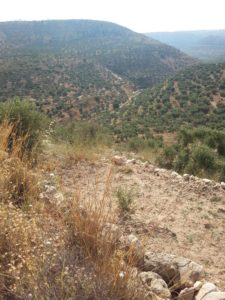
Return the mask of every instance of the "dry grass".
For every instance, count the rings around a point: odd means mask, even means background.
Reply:
[[[136,262],[132,251],[126,251],[120,248],[118,242],[119,232],[119,228],[115,228],[117,221],[117,217],[115,213],[112,209],[108,197],[110,186],[111,170],[106,182],[105,191],[101,199],[88,199],[84,202],[79,201],[81,196],[77,195],[70,204],[70,208],[65,219],[69,226],[69,240],[70,246],[75,246],[82,250],[89,264],[89,268],[94,274],[92,281],[92,299],[141,299],[141,295],[135,282],[135,277],[133,274],[133,267]]]
[[[161,151],[159,148],[157,151],[154,149],[148,148],[150,149],[144,149],[138,152],[137,157],[141,158],[140,159],[144,161],[148,161],[152,163],[153,164],[155,164],[159,155],[159,154]]]
[[[26,141],[26,137],[21,137],[17,139],[13,135],[13,130],[15,125],[11,124],[6,120],[4,120],[0,127],[0,166],[1,170],[0,181],[0,191],[1,201],[7,202],[11,202],[16,205],[21,206],[26,205],[29,199],[34,198],[38,195],[38,182],[37,177],[34,173],[31,167],[32,163],[32,156],[30,156],[30,160],[28,160],[27,156],[23,149],[24,142]]]
[[[14,140],[10,151],[8,151],[8,141],[14,127],[5,120],[0,127],[0,206],[0,299],[66,299],[142,299],[141,293],[136,285],[132,267],[134,259],[130,253],[120,248],[115,232],[111,230],[110,224],[116,224],[117,217],[110,207],[108,194],[111,184],[111,171],[106,181],[106,187],[102,197],[81,202],[79,194],[70,201],[66,201],[62,207],[39,200],[39,184],[41,180],[37,165],[34,170],[32,163],[22,154],[23,140]]]
[[[53,142],[55,143],[46,145],[46,150],[50,152],[51,154],[55,155],[59,155],[66,159],[69,164],[78,162],[79,161],[83,160],[94,161],[100,157],[106,150],[107,152],[107,147],[102,145],[98,145],[98,147],[93,147],[86,145],[81,144],[75,145],[70,144],[66,143],[59,143]]]

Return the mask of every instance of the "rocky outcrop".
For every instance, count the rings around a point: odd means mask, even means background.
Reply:
[[[219,291],[217,287],[212,283],[206,282],[199,291],[195,298],[195,300],[225,300],[225,292],[223,292]]]
[[[158,296],[164,299],[170,298],[171,296],[171,294],[167,284],[162,278],[161,276],[156,273],[152,272],[141,272],[139,275],[139,277],[146,289],[154,293]]]
[[[156,272],[161,275],[163,279],[167,282],[173,283],[175,285],[190,287],[197,281],[203,277],[204,273],[202,266],[188,259],[169,254],[159,253],[146,252],[144,255],[144,262],[143,269],[146,271],[152,271]]]

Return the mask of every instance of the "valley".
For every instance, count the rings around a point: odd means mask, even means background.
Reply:
[[[141,34],[111,22],[79,19],[73,20],[23,21],[0,22],[0,300],[225,300],[225,260],[224,256],[225,208],[225,95],[224,30],[218,31]]]
[[[1,64],[0,75],[0,83],[1,87],[0,100],[4,101],[14,96],[33,99],[40,109],[52,116],[62,119],[71,117],[76,118],[89,118],[99,112],[110,110],[113,106],[117,108],[119,104],[127,101],[127,96],[122,89],[125,85],[130,90],[149,87],[161,82],[168,76],[173,75],[177,71],[195,63],[197,61],[178,50],[118,25],[107,22],[75,20],[68,21],[18,22],[0,23],[0,60]]]

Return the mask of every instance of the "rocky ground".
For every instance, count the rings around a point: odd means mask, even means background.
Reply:
[[[121,232],[135,235],[149,253],[167,253],[187,258],[203,266],[206,272],[205,279],[217,285],[220,289],[225,290],[225,241],[224,237],[225,231],[225,184],[217,183],[207,179],[201,179],[187,175],[181,176],[174,172],[157,168],[149,163],[134,159],[128,160],[121,157],[112,159],[113,154],[111,153],[104,158],[92,161],[72,161],[56,155],[51,158],[55,163],[51,171],[46,177],[50,177],[59,191],[55,196],[56,201],[64,201],[74,193],[79,193],[82,198],[90,197],[96,199],[103,195],[105,191],[109,189],[109,205],[117,208],[116,189],[122,187],[132,190],[135,195],[134,209],[128,216],[120,221]]]

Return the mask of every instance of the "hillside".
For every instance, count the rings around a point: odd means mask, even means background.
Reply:
[[[162,84],[150,89],[145,90],[137,96],[130,102],[121,109],[120,114],[114,115],[114,124],[116,124],[118,133],[122,133],[126,136],[130,136],[138,134],[148,134],[151,128],[158,132],[169,131],[176,131],[182,125],[190,125],[195,127],[208,125],[207,127],[219,129],[223,129],[225,125],[224,115],[225,109],[225,64],[203,64],[188,68],[187,70],[182,71],[172,78],[167,80]]]
[[[188,159],[201,176],[211,174],[201,172],[203,167],[207,167],[207,171],[217,171],[218,163],[222,169],[221,178],[197,177],[191,171],[185,174],[156,167],[152,160],[148,161],[133,152],[126,152],[113,143],[112,135],[99,127],[89,123],[80,127],[77,121],[68,125],[56,124],[37,111],[35,105],[29,101],[15,100],[0,104],[0,296],[1,300],[17,299],[96,300],[177,300],[225,300],[225,271],[224,247],[225,181],[225,131],[216,132],[209,129],[193,130],[183,130],[179,140],[182,152],[175,156],[183,164]],[[179,145],[173,144],[174,148],[156,149],[158,155],[163,150],[166,154],[164,163],[167,165]]]
[[[169,32],[163,32],[147,33],[147,37],[148,36],[155,39],[172,46],[177,48],[191,56],[199,59],[205,61],[225,61],[225,30],[205,30],[203,31],[191,31]]]
[[[25,97],[34,99],[42,111],[59,118],[80,117],[87,117],[99,111],[110,110],[127,100],[133,89],[150,87],[162,81],[169,76],[173,75],[179,70],[192,64],[196,61],[178,50],[147,37],[115,24],[106,22],[85,20],[69,20],[67,21],[7,22],[0,23],[0,101],[4,101],[13,96]]]

